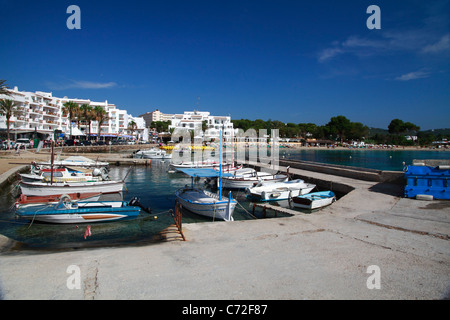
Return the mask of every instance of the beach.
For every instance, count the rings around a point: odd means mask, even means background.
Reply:
[[[450,248],[448,244],[450,233],[450,206],[448,201],[421,201],[402,197],[403,189],[401,185],[361,180],[291,168],[292,173],[351,187],[351,191],[331,206],[312,214],[304,214],[281,218],[228,222],[212,222],[185,224],[183,229],[187,242],[177,238],[160,243],[147,245],[109,246],[94,249],[45,251],[21,250],[20,244],[0,235],[0,296],[4,299],[105,299],[220,300],[349,299],[353,300],[366,299],[397,300],[414,299],[429,300],[450,298]],[[14,168],[18,162],[26,162],[35,159],[48,160],[49,154],[34,155],[27,152],[0,158],[1,169]],[[70,287],[71,265],[80,269],[80,287]],[[181,309],[172,312],[181,314]]]

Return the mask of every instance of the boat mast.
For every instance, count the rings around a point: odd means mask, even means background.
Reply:
[[[53,179],[54,163],[54,142],[55,141],[51,140],[51,178],[50,180],[52,186],[53,183]]]
[[[222,128],[220,131],[220,162],[219,179],[219,200],[222,200]]]

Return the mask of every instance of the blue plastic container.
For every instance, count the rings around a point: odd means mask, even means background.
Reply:
[[[405,170],[405,177],[406,181],[405,190],[405,197],[412,198],[419,194],[420,195],[432,195],[434,199],[450,199],[450,189],[449,185],[450,169],[439,169],[439,167],[421,166],[407,166]]]

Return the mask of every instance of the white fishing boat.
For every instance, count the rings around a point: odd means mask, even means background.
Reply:
[[[164,150],[152,148],[153,149],[144,150],[140,150],[135,153],[134,152],[133,158],[150,159],[171,159],[173,154],[169,154]]]
[[[79,167],[72,168],[68,167],[63,167],[51,169],[51,168],[42,166],[40,167],[36,167],[32,165],[31,168],[30,173],[24,174],[19,174],[22,181],[27,182],[51,182],[53,178],[53,182],[81,182],[109,180],[107,171],[104,167],[100,169],[98,168],[91,168],[87,169]]]
[[[288,175],[280,174],[274,174],[266,172],[258,172],[253,169],[244,171],[241,172],[237,171],[236,174],[230,177],[224,177],[222,181],[224,188],[235,189],[245,189],[251,187],[255,185],[261,181],[274,182],[280,182],[288,180]],[[249,169],[248,167],[244,169]]]
[[[177,170],[181,169],[192,168],[217,168],[221,165],[220,161],[212,160],[214,159],[208,159],[210,160],[198,161],[185,161],[178,163],[171,163],[170,166]],[[222,169],[230,165],[225,162],[223,163],[222,164]]]
[[[113,193],[122,192],[124,187],[124,181],[108,181],[86,182],[53,182],[55,183],[47,182],[26,182],[22,181],[19,185],[22,193],[27,196],[40,196],[61,195],[71,193],[71,194],[78,193]]]
[[[39,162],[36,164],[40,165],[51,166],[49,165],[60,166],[71,166],[92,167],[105,167],[109,166],[109,163],[100,161],[93,160],[83,156],[71,156],[63,160],[58,160],[43,162]]]
[[[73,200],[94,201],[98,201],[102,194],[100,193],[78,193],[74,194],[70,194],[51,196],[28,196],[21,194],[15,203],[16,208],[38,206],[45,204],[56,204],[60,201],[62,197],[69,197]]]
[[[229,196],[228,198],[221,199],[220,195],[204,190],[192,187],[186,187],[181,189],[177,190],[176,194],[177,200],[182,206],[188,210],[197,214],[215,219],[218,219],[226,221],[233,221],[233,213],[237,202]]]
[[[295,197],[292,200],[292,206],[307,209],[315,209],[323,207],[331,204],[336,201],[336,195],[331,191],[323,191],[319,192],[315,192]]]
[[[17,208],[16,212],[17,216],[23,219],[42,222],[62,224],[79,223],[87,223],[113,221],[136,218],[141,211],[141,207],[137,199],[133,199],[129,202],[121,201],[73,201],[68,197],[62,197],[60,201],[56,204],[44,204],[37,206]]]
[[[232,175],[229,173],[223,173],[222,160],[219,164],[219,171],[217,171],[212,168],[192,168],[178,169],[181,171],[191,176],[191,187],[187,187],[177,190],[176,195],[177,200],[182,206],[190,211],[200,215],[209,217],[215,219],[220,219],[226,221],[233,221],[233,214],[237,201],[231,197],[231,193],[230,191],[227,198],[223,200],[222,193],[222,177],[225,175]],[[219,184],[218,194],[196,188],[193,185],[194,178],[201,178],[204,177],[217,177],[220,183]],[[220,159],[222,159],[222,130],[221,132],[220,155]]]
[[[280,182],[272,182],[262,181],[255,186],[246,189],[246,193],[248,194],[248,198],[257,201],[274,201],[290,199],[297,196],[301,195],[306,194],[312,191],[316,186],[315,184],[306,183],[301,179],[295,179],[290,181]]]

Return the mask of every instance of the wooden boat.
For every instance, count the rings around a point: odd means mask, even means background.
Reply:
[[[181,169],[190,168],[209,168],[220,167],[221,163],[214,160],[207,160],[203,161],[187,161],[179,163],[171,163],[170,166],[177,170]],[[230,165],[226,163],[222,163],[222,168],[223,168]]]
[[[70,197],[70,199],[74,200],[97,201],[102,194],[98,193],[71,193],[73,194],[50,196],[27,196],[23,194],[20,195],[15,204],[17,208],[28,206],[40,205],[45,204],[55,204],[59,202],[62,197],[66,196]]]
[[[317,192],[302,195],[292,198],[292,203],[294,207],[309,209],[315,209],[329,205],[336,201],[336,195],[331,191],[323,191]]]
[[[46,162],[39,162],[36,164],[40,165],[51,166],[49,165],[60,166],[71,166],[92,167],[105,167],[109,166],[109,163],[107,162],[98,161],[87,158],[83,156],[71,156],[63,160],[53,160]]]
[[[115,193],[123,191],[124,181],[108,181],[86,182],[58,182],[54,183],[40,182],[26,182],[22,181],[19,185],[22,193],[27,196],[51,196],[68,194],[87,193]]]
[[[237,202],[229,196],[227,199],[221,199],[220,195],[212,193],[208,191],[192,187],[188,187],[177,190],[176,194],[177,200],[182,206],[190,211],[203,216],[226,221],[234,221],[232,216]]]
[[[141,207],[130,202],[120,201],[73,201],[68,197],[62,197],[57,204],[43,204],[39,206],[25,207],[17,209],[16,213],[20,218],[35,221],[60,224],[81,223],[87,223],[113,221],[136,218],[141,211]]]
[[[222,199],[222,175],[231,175],[231,173],[223,173],[222,160],[219,164],[219,170],[218,172],[212,168],[199,168],[179,169],[183,172],[191,176],[191,187],[187,187],[177,190],[176,195],[177,200],[182,206],[190,211],[200,215],[210,217],[214,219],[220,219],[226,221],[234,221],[233,217],[232,217],[237,201],[231,197],[231,191],[229,194],[227,199]],[[203,177],[217,177],[219,181],[219,186],[218,195],[205,190],[194,188],[193,184],[194,178],[200,178]],[[220,159],[222,159],[222,130],[221,132],[220,155]]]
[[[100,169],[96,168],[92,169],[74,168],[62,167],[53,169],[46,167],[39,168],[40,167],[32,167],[29,174],[20,174],[21,180],[25,182],[51,182],[52,178],[54,182],[81,182],[109,180],[108,174],[104,168]]]
[[[248,193],[248,198],[258,201],[273,201],[284,200],[288,199],[311,192],[316,186],[315,184],[306,183],[301,179],[296,179],[288,181],[280,182],[272,182],[262,181],[255,186],[246,189],[246,193]]]
[[[172,158],[172,154],[166,154],[168,153],[164,150],[160,150],[153,148],[152,149],[144,150],[140,150],[135,153],[134,152],[133,158],[150,159],[170,159]]]
[[[265,172],[258,172],[254,171],[249,171],[241,174],[237,174],[233,176],[229,177],[223,177],[223,187],[231,189],[245,189],[251,187],[255,185],[261,181],[274,182],[280,182],[288,180],[288,176],[283,174],[273,174]]]

